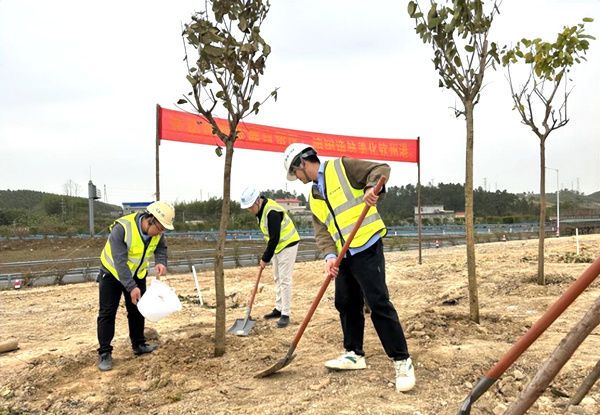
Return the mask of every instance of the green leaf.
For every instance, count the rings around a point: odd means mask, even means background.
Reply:
[[[216,149],[215,147],[215,152],[218,157],[221,157],[222,155],[222,149],[219,145]]]
[[[245,18],[244,17],[240,17],[240,21],[239,22],[238,27],[242,32],[246,32],[246,31],[248,28],[247,22]]]
[[[205,45],[203,49],[204,52],[208,55],[214,57],[219,57],[223,55],[224,49],[219,47],[217,47],[210,45]]]
[[[189,75],[186,76],[186,77],[188,81],[189,81],[192,86],[194,86],[198,83],[197,79],[196,79],[193,77]]]
[[[435,18],[431,18],[428,23],[428,27],[429,29],[433,29],[437,27],[441,22],[441,19],[436,17]]]
[[[467,52],[474,52],[474,50],[475,50],[473,46],[469,45],[465,45],[465,47],[464,47]]]
[[[462,65],[462,63],[459,56],[457,54],[454,59],[454,63],[456,67],[461,67]]]
[[[583,21],[587,23],[590,23],[594,21],[594,19],[589,17],[585,17],[584,19],[583,17]]]
[[[430,20],[436,17],[437,15],[437,5],[434,3],[432,3],[432,5],[428,13],[427,19]]]
[[[414,1],[410,1],[408,4],[408,13],[410,17],[414,17],[414,15],[416,11],[417,6],[415,2]]]
[[[179,99],[177,102],[178,105],[185,104],[187,103],[187,100],[183,99]]]
[[[240,70],[238,70],[234,72],[234,81],[238,84],[242,84],[244,80],[244,76],[242,71]]]

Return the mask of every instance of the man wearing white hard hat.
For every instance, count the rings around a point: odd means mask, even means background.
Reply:
[[[317,245],[324,255],[326,272],[335,277],[335,306],[339,313],[343,334],[344,352],[336,359],[326,361],[325,366],[331,369],[339,370],[366,369],[363,345],[365,300],[371,311],[371,319],[386,353],[394,362],[396,377],[396,391],[403,392],[412,389],[415,384],[414,369],[405,338],[396,310],[390,300],[385,278],[385,264],[382,239],[388,231],[375,206],[380,195],[374,193],[374,187],[381,176],[389,177],[391,168],[386,164],[344,157],[321,163],[314,148],[306,144],[293,143],[284,151],[284,165],[289,181],[297,180],[312,184],[309,199]],[[371,206],[350,244],[348,252],[341,261],[339,267],[334,267],[337,257],[365,206]]]
[[[242,193],[240,200],[240,206],[256,216],[260,228],[267,243],[265,250],[260,261],[260,267],[264,269],[267,264],[272,261],[276,292],[276,299],[275,306],[272,311],[264,316],[265,319],[279,318],[277,326],[281,328],[288,326],[289,321],[292,292],[292,276],[300,239],[299,235],[285,208],[273,200],[263,196],[254,188],[248,187]]]
[[[137,303],[146,290],[146,276],[150,257],[154,254],[157,279],[166,274],[167,268],[167,248],[163,233],[167,230],[173,230],[174,209],[169,203],[157,201],[149,204],[145,212],[132,213],[116,220],[110,227],[110,234],[100,257],[101,265],[98,278],[99,286],[99,312],[97,321],[98,349],[99,356],[98,367],[101,371],[111,370],[113,366],[111,342],[114,336],[116,315],[122,294],[124,295],[131,343],[135,355],[149,354],[159,346],[146,344],[144,333],[145,320],[137,308]]]

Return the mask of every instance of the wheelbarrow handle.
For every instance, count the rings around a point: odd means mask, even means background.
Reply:
[[[335,277],[329,273],[326,277],[309,310],[292,342],[288,355],[291,355],[298,344],[304,332],[323,296],[330,282]],[[367,205],[363,209],[353,228],[336,259],[334,267],[338,267],[348,250],[351,242],[356,234],[369,210],[371,207]],[[374,189],[375,194],[379,194],[387,179],[384,175],[380,177]]]

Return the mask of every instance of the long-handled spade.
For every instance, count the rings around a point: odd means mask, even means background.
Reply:
[[[253,289],[249,303],[248,303],[246,315],[244,319],[237,319],[231,328],[227,332],[227,333],[236,335],[240,336],[244,336],[248,335],[251,330],[254,326],[256,321],[250,318],[250,314],[261,276],[263,268],[259,266],[259,269],[255,284]]]
[[[561,296],[554,304],[550,306],[547,310],[528,330],[502,357],[475,385],[458,410],[457,415],[469,415],[474,402],[494,384],[500,377],[531,345],[575,300],[594,280],[600,273],[600,258],[597,258]]]
[[[322,298],[330,282],[334,277],[331,275],[327,275],[308,312],[298,330],[291,344],[285,357],[270,367],[254,375],[257,378],[268,376],[278,371],[289,364],[296,356],[294,352],[306,328]],[[334,267],[339,267],[341,261],[349,248],[349,246],[370,208],[369,206],[365,206],[361,214],[355,224],[343,247],[336,260]],[[387,178],[381,175],[374,189],[375,195],[379,193]]]

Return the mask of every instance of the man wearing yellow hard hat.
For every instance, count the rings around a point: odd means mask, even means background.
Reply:
[[[146,344],[144,333],[145,320],[136,306],[146,289],[146,276],[150,258],[154,253],[157,278],[167,273],[167,247],[163,233],[167,230],[173,230],[174,209],[168,202],[158,201],[149,204],[145,212],[131,213],[116,220],[110,227],[110,234],[100,257],[101,265],[98,278],[99,286],[99,312],[97,321],[98,349],[99,356],[98,367],[101,371],[111,370],[113,366],[111,342],[114,336],[116,315],[122,294],[124,294],[131,344],[135,355],[149,354],[159,346]]]

